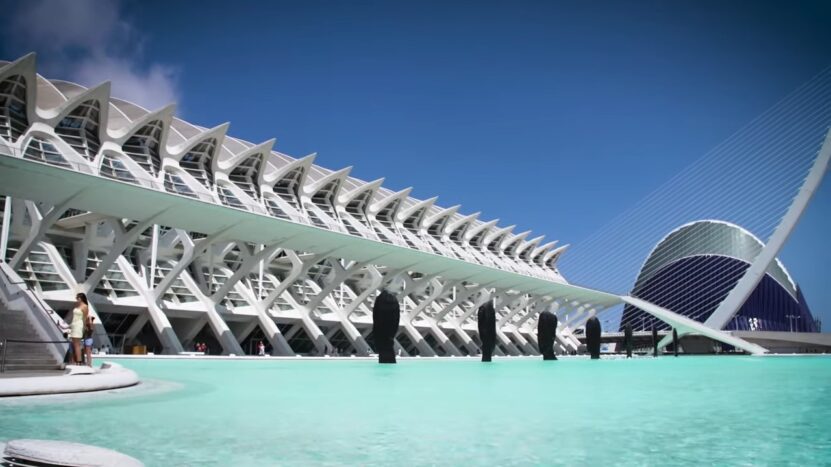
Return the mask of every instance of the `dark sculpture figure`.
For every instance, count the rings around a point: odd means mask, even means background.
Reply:
[[[626,354],[627,358],[632,358],[633,337],[631,324],[627,323],[624,329],[624,345],[626,350]]]
[[[658,355],[658,334],[657,330],[654,326],[652,329],[653,355],[655,357],[659,356]]]
[[[540,315],[538,321],[538,340],[539,348],[544,360],[557,360],[553,347],[555,341],[558,322],[557,316],[548,311],[543,311]]]
[[[674,327],[673,330],[673,338],[674,356],[677,357],[679,353],[679,344],[677,331]]]
[[[600,359],[601,334],[602,330],[600,321],[596,316],[592,316],[587,321],[585,327],[586,343],[588,352],[590,353],[592,359]]]
[[[394,340],[399,328],[400,312],[400,307],[397,298],[386,290],[382,290],[376,299],[373,308],[373,334],[379,363],[396,363],[396,359],[394,349]]]
[[[478,322],[478,328],[480,339],[482,343],[482,362],[490,362],[496,343],[496,317],[493,304],[491,300],[479,307],[477,316]]]

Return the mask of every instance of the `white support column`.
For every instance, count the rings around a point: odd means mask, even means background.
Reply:
[[[138,223],[128,231],[114,231],[115,238],[113,245],[94,271],[90,275],[82,285],[83,291],[88,292],[94,289],[119,256],[121,256],[126,249],[133,244],[140,234],[146,230],[161,213],[160,213],[144,221]],[[121,220],[115,219],[113,220],[120,225]]]
[[[124,343],[128,342],[135,338],[141,330],[145,326],[149,319],[149,313],[145,311],[138,314],[136,318],[128,329],[124,335]]]
[[[332,348],[331,344],[309,314],[301,313],[301,322],[304,329],[314,344],[320,354],[324,354],[327,348]]]
[[[451,284],[442,285],[438,279],[433,278],[431,281],[433,288],[432,292],[418,303],[414,309],[410,312],[406,318],[411,323],[422,313],[439,298],[452,288]],[[432,334],[447,354],[455,356],[462,356],[462,353],[439,327],[435,318],[428,315],[424,319],[430,327]]]
[[[242,346],[246,337],[251,334],[254,330],[259,324],[258,320],[255,317],[245,324],[235,335],[239,344]],[[242,349],[245,351],[245,348]]]
[[[229,354],[242,355],[244,353],[238,341],[223,318],[221,316],[219,310],[220,306],[210,298],[206,297],[201,291],[193,278],[187,272],[183,271],[178,275],[183,282],[204,306],[204,311],[206,315],[208,322],[218,341],[223,348],[223,354]]]
[[[481,306],[491,298],[485,293],[481,293],[473,302],[473,304],[470,309],[466,310],[461,317],[451,323],[456,333],[462,340],[465,346],[471,354],[479,353],[481,350],[462,327],[464,323],[472,314],[477,312],[480,306]],[[479,289],[479,291],[483,291],[486,289]]]
[[[8,264],[14,269],[17,269],[22,261],[27,257],[31,250],[43,237],[47,231],[69,209],[69,205],[85,190],[81,190],[60,204],[52,207],[44,216],[40,211],[37,206],[33,201],[25,200],[26,209],[28,210],[32,223],[32,227],[29,233],[14,256]]]
[[[152,288],[155,300],[160,299],[175,280],[179,277],[181,273],[187,269],[195,259],[205,253],[209,249],[212,244],[223,240],[225,234],[231,227],[227,227],[211,235],[196,242],[192,240],[189,233],[180,229],[176,229],[177,235],[184,249],[182,257],[178,259],[172,269],[162,279],[157,286]],[[155,278],[151,278],[152,284]]]
[[[385,278],[385,282],[399,275],[403,278],[405,285],[404,289],[401,293],[401,311],[404,318],[400,323],[400,327],[419,351],[420,355],[428,357],[436,356],[435,352],[432,348],[426,341],[421,333],[413,325],[409,317],[411,313],[412,309],[407,309],[410,305],[414,309],[416,304],[407,296],[415,290],[425,286],[425,285],[436,276],[425,276],[417,280],[412,279],[409,275],[407,271],[403,270],[390,271]]]
[[[309,314],[323,302],[328,299],[330,294],[337,288],[342,286],[344,282],[352,275],[363,267],[364,263],[354,262],[346,268],[342,267],[337,261],[332,261],[334,276],[330,282],[314,297],[305,305],[301,308],[301,313]],[[341,308],[339,304],[334,302],[334,300],[329,300],[328,306],[338,318],[342,329],[347,337],[355,348],[356,352],[360,354],[368,354],[371,350],[363,337]]]
[[[460,283],[455,284],[456,290],[455,296],[451,302],[446,305],[444,305],[442,309],[434,315],[435,320],[440,323],[448,313],[460,305],[466,300],[483,289],[480,287],[465,287],[460,290],[459,287],[461,287]]]
[[[510,339],[504,333],[498,321],[496,328],[496,335],[508,352],[510,354],[514,356],[518,356],[522,353]],[[521,294],[515,295],[508,295],[506,290],[495,295],[502,298],[501,300],[497,299],[500,304],[499,306],[501,311],[503,311],[503,315],[506,314],[505,309],[510,310],[506,313],[510,313],[511,305],[523,297]]]
[[[383,281],[383,275],[378,271],[376,267],[371,265],[366,268],[370,276],[370,282],[367,288],[359,294],[347,305],[343,309],[343,313],[346,317],[348,319],[357,308],[362,304],[373,294],[379,291],[380,288]]]
[[[252,254],[241,244],[236,245],[242,250],[249,254],[239,267],[208,300],[209,300],[215,313],[219,316],[222,299],[235,287],[240,294],[257,313],[256,321],[270,343],[275,354],[280,355],[294,355],[293,351],[274,321],[269,315],[268,306],[280,295],[274,294],[273,298],[264,301],[260,300],[260,293],[242,285],[240,281],[259,263],[259,272],[263,275],[264,262],[269,261],[280,252],[279,244],[264,246]],[[291,282],[287,280],[277,288],[282,292]],[[244,352],[241,347],[229,352],[233,353]],[[239,340],[235,338],[237,345]]]
[[[154,287],[158,255],[159,237],[159,226],[156,224],[154,224],[152,233],[151,254],[150,269],[150,273],[148,278],[147,276],[147,288],[151,289]]]
[[[509,332],[513,333],[523,352],[528,355],[536,355],[538,352],[534,345],[530,344],[521,333],[518,326],[514,325],[511,318],[521,311],[526,309],[526,314],[532,314],[528,309],[532,309],[536,306],[537,300],[532,299],[516,307],[509,315],[504,318],[503,324],[499,327],[503,328],[503,332]],[[504,322],[510,323],[508,327],[505,326]]]
[[[152,290],[148,289],[144,282],[132,268],[132,266],[122,255],[116,260],[119,265],[126,279],[140,294],[146,303],[147,309],[147,315],[164,349],[164,352],[168,354],[178,354],[184,350],[164,311],[158,304],[155,296]]]
[[[86,292],[81,285],[76,282],[71,270],[53,244],[44,242],[40,243],[58,274],[75,293],[80,292]],[[105,345],[111,348],[113,347],[106,330],[100,317],[97,312],[95,302],[88,295],[88,310],[89,314],[94,320],[94,339],[98,345]]]
[[[0,261],[5,262],[6,255],[10,233],[10,223],[12,215],[12,197],[6,196],[4,200],[4,214],[2,224],[2,231],[0,234]]]
[[[238,282],[249,274],[256,264],[260,263],[260,283],[262,283],[262,278],[263,270],[262,265],[264,259],[278,253],[279,245],[275,244],[262,248],[255,252],[249,254],[239,267],[223,284],[211,297],[215,302],[219,303],[224,296],[228,294],[231,290]],[[242,250],[246,249],[244,244],[238,243],[237,246]],[[256,292],[255,295],[260,296]]]
[[[405,318],[400,323],[400,328],[406,333],[408,337],[417,348],[421,356],[431,357],[436,355],[433,349],[426,341],[423,336],[413,325],[410,320]],[[405,293],[401,305],[403,315],[408,316],[409,312],[406,310],[408,303],[412,303]]]
[[[187,322],[185,329],[181,330],[178,334],[183,346],[188,345],[192,342],[208,322],[206,314],[192,319],[188,324]]]
[[[266,298],[262,299],[252,297],[248,300],[257,312],[258,320],[261,328],[265,334],[271,345],[273,354],[287,356],[296,354],[288,342],[291,336],[283,336],[269,310],[273,304],[297,278],[304,274],[313,263],[312,261],[304,262],[292,251],[286,250],[287,256],[292,263],[292,269],[284,280],[279,283],[276,287]],[[277,250],[267,257],[266,262],[270,262]]]

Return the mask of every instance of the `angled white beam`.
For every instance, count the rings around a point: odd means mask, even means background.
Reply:
[[[831,130],[829,130],[816,158],[796,197],[769,239],[756,258],[735,286],[704,323],[709,328],[721,330],[742,306],[762,279],[770,266],[775,260],[821,183],[827,170],[831,156]]]
[[[115,237],[113,245],[84,283],[83,286],[85,292],[96,289],[95,288],[106,273],[120,255],[148,228],[152,226],[154,221],[159,216],[157,215],[139,222],[128,231],[120,232],[115,232]],[[120,223],[120,220],[115,221]]]
[[[29,233],[9,263],[13,269],[17,269],[22,261],[28,256],[34,245],[41,241],[48,229],[52,227],[67,210],[72,204],[86,189],[81,189],[58,205],[52,206],[46,214],[41,214],[40,210],[34,202],[29,201],[25,201],[25,205],[32,221],[32,227]]]
[[[758,345],[746,341],[719,330],[711,328],[702,323],[672,312],[666,309],[641,299],[629,296],[622,296],[621,298],[624,302],[634,306],[662,320],[678,330],[679,335],[684,334],[699,334],[742,350],[754,355],[760,355],[768,352],[766,349]]]

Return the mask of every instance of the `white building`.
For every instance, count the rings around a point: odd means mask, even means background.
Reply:
[[[206,129],[175,118],[173,105],[150,111],[110,96],[108,82],[92,88],[37,76],[33,54],[11,63],[0,62],[0,182],[4,217],[0,253],[5,280],[22,279],[30,291],[61,313],[70,309],[76,292],[87,292],[98,323],[97,344],[113,347],[140,343],[157,352],[176,353],[191,349],[194,342],[208,342],[214,353],[253,353],[254,341],[265,340],[275,355],[320,354],[336,347],[347,353],[370,353],[371,307],[377,292],[396,275],[406,280],[397,346],[406,355],[462,355],[478,353],[475,310],[492,296],[498,301],[498,354],[536,354],[536,315],[543,309],[572,311],[560,331],[560,350],[574,350],[579,343],[570,332],[592,314],[633,299],[570,285],[557,269],[557,261],[568,247],[467,214],[458,206],[440,207],[435,198],[420,200],[409,197],[410,189],[394,192],[382,187],[383,180],[367,182],[349,176],[350,168],[333,171],[314,164],[314,154],[296,159],[276,151],[274,139],[254,144],[228,135],[229,124]],[[675,326],[711,335],[714,331],[647,303],[639,303],[648,312]],[[713,337],[757,354],[765,350],[719,332]]]

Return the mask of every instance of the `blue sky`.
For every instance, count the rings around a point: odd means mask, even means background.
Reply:
[[[109,74],[126,84],[122,92],[153,107],[175,98],[183,117],[204,127],[231,121],[231,134],[257,143],[276,136],[278,150],[298,157],[316,151],[319,164],[334,169],[353,165],[352,175],[368,180],[385,177],[388,188],[415,187],[415,197],[439,195],[442,206],[462,204],[465,212],[482,211],[484,220],[494,218],[566,243],[578,243],[831,63],[831,5],[827,2],[704,1],[484,2],[307,1],[287,2],[70,2],[92,6],[94,24],[84,24],[84,18],[57,14],[42,19],[43,29],[65,28],[67,37],[6,27],[3,46],[7,60],[34,49],[40,53],[42,70],[50,76],[79,79]],[[831,231],[831,183],[826,181],[780,257],[801,285],[812,309],[831,329],[831,292],[827,273],[831,252],[825,241]],[[35,4],[56,10],[52,1],[12,5],[31,14]]]

